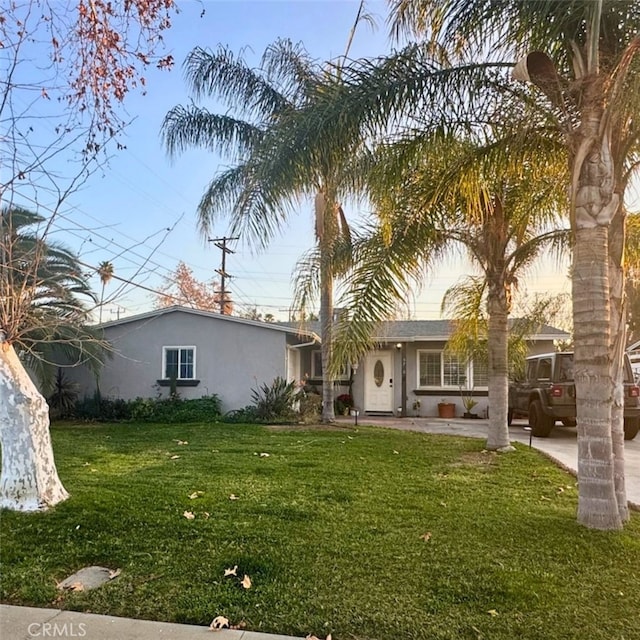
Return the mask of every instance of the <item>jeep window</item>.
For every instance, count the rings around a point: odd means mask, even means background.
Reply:
[[[557,368],[557,378],[559,382],[571,382],[574,380],[573,365],[573,354],[561,354],[557,356],[556,364]]]
[[[543,358],[539,360],[538,369],[537,380],[550,380],[551,378],[552,366],[550,358]]]
[[[527,380],[535,380],[536,376],[537,360],[530,360],[527,365],[527,372],[526,376]]]

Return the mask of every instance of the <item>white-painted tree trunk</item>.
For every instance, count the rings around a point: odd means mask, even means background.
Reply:
[[[0,341],[0,442],[2,449],[2,467],[0,479],[0,507],[18,511],[37,511],[44,510],[66,499],[69,495],[59,479],[54,460],[49,428],[49,415],[46,401],[36,388],[11,345]]]

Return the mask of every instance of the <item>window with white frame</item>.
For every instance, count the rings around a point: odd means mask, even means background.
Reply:
[[[472,377],[473,387],[476,388],[488,387],[488,365],[486,361],[480,360],[474,360],[473,363]]]
[[[314,350],[311,355],[312,359],[311,364],[311,378],[316,379],[321,379],[323,375],[322,358],[322,354],[321,350]],[[348,380],[350,376],[349,366],[343,364],[336,379],[339,380]]]
[[[163,349],[163,379],[190,380],[196,379],[196,369],[195,356],[196,350],[195,346],[165,346]]]
[[[430,351],[418,350],[418,386],[421,388],[425,387],[444,388],[455,388],[466,387],[467,382],[468,368],[466,361],[454,354],[447,353],[440,351]]]

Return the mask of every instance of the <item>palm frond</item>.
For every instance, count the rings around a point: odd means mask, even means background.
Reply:
[[[293,106],[286,96],[269,82],[260,71],[249,66],[241,54],[236,55],[228,47],[220,46],[215,52],[197,46],[187,57],[183,66],[185,78],[196,100],[203,97],[217,98],[223,101],[237,113],[259,121],[267,121],[274,114]]]
[[[229,157],[233,162],[242,159],[262,141],[263,131],[260,127],[249,122],[224,115],[212,113],[195,105],[191,105],[187,107],[175,106],[165,117],[162,125],[161,136],[164,144],[170,155],[175,155],[193,147],[221,153]]]

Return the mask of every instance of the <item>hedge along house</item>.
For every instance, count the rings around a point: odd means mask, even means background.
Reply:
[[[466,362],[444,350],[453,327],[450,320],[420,320],[383,323],[374,339],[378,347],[364,356],[358,364],[345,363],[336,385],[336,395],[351,392],[354,404],[362,413],[403,416],[439,416],[438,404],[443,402],[455,404],[455,414],[460,417],[465,411],[463,397],[472,396],[477,403],[472,410],[481,416],[488,415],[488,391],[487,366],[482,363]],[[545,324],[537,333],[528,339],[530,355],[554,351],[556,341],[569,339],[569,334]],[[303,374],[309,385],[320,386],[322,374],[319,344],[301,353]],[[311,322],[304,325],[307,330],[317,330],[318,323]]]
[[[218,394],[224,412],[251,404],[251,391],[264,383],[270,383],[277,377],[299,380],[301,353],[319,346],[319,339],[315,334],[278,324],[261,322],[206,311],[174,306],[105,323],[100,326],[113,350],[112,357],[106,361],[99,378],[100,391],[105,396],[124,399],[145,398],[169,394],[173,378],[179,395],[186,399]],[[93,395],[96,390],[96,380],[92,373],[82,366],[65,369],[65,375],[80,386],[80,397]]]

